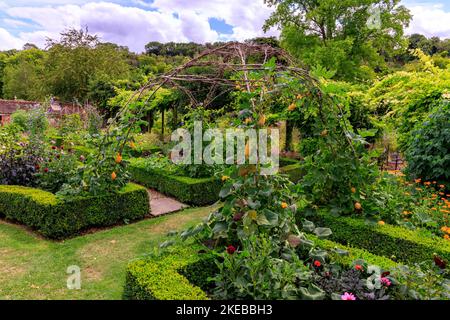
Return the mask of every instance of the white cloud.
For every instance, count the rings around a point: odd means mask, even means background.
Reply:
[[[450,12],[446,12],[443,5],[439,4],[429,5],[420,4],[422,5],[410,5],[409,8],[413,17],[412,21],[406,31],[408,34],[417,33],[423,34],[428,37],[435,36],[443,38],[450,38]]]
[[[26,43],[22,40],[18,38],[13,36],[6,30],[2,28],[0,28],[0,50],[19,49]]]

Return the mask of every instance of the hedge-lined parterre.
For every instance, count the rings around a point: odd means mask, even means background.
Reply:
[[[115,194],[85,197],[59,198],[51,193],[38,189],[26,187],[4,185],[0,186],[0,217],[9,219],[20,223],[32,228],[48,238],[59,239],[67,238],[76,235],[82,231],[92,227],[103,227],[144,218],[150,212],[148,191],[144,188],[135,184],[129,184]]]

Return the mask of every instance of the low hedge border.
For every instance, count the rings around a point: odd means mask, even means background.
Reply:
[[[429,234],[419,230],[410,230],[403,227],[390,225],[376,225],[370,224],[361,219],[339,216],[335,217],[328,213],[320,212],[316,216],[307,218],[318,224],[330,228],[333,232],[329,239],[343,244],[365,249],[377,255],[387,257],[397,261],[409,264],[425,261],[432,259],[434,253],[450,262],[450,242],[441,238]]]
[[[134,181],[147,187],[155,189],[164,194],[174,197],[181,202],[196,206],[200,206],[209,205],[219,200],[219,193],[223,184],[217,177],[198,178],[194,178],[172,175],[164,172],[160,169],[153,169],[145,166],[145,162],[143,158],[132,158],[128,168]],[[302,176],[301,163],[296,160],[288,159],[280,159],[280,164],[289,164],[279,169],[281,173],[286,174],[293,182],[297,182]]]
[[[208,300],[206,293],[199,287],[191,283],[186,276],[181,274],[183,269],[186,274],[187,266],[197,263],[200,259],[197,246],[187,247],[173,247],[161,256],[150,258],[136,260],[129,263],[127,267],[125,287],[123,294],[123,298],[127,300]],[[194,270],[201,270],[199,267]],[[197,278],[202,278],[202,276],[197,276]]]
[[[343,266],[351,266],[355,260],[363,260],[371,265],[376,265],[383,269],[387,270],[392,269],[398,266],[398,263],[391,260],[385,257],[376,255],[363,249],[352,247],[346,246],[326,239],[322,239],[310,234],[306,237],[313,241],[316,246],[322,249],[326,250],[330,252],[330,256],[333,261]],[[341,255],[336,252],[333,252],[334,249],[338,249],[347,251],[348,255]]]
[[[170,175],[164,172],[160,169],[154,169],[146,167],[143,161],[145,159],[135,158],[130,160],[130,164],[128,168],[132,176],[133,180],[149,188],[155,189],[164,194],[174,197],[181,202],[196,206],[202,206],[211,204],[219,200],[218,196],[223,183],[218,179],[214,177],[208,178],[194,178]]]
[[[94,227],[106,227],[120,223],[142,219],[150,212],[148,191],[144,188],[135,184],[129,184],[116,194],[100,196],[78,197],[64,199],[58,198],[53,194],[39,189],[18,186],[0,185],[0,216],[20,223],[30,227],[46,237],[54,239],[64,239],[78,234],[82,231]]]
[[[127,265],[126,279],[123,298],[129,300],[205,300],[209,298],[204,291],[211,288],[211,284],[206,280],[217,271],[213,256],[208,254],[199,254],[200,246],[177,246],[160,256],[132,261]],[[348,255],[341,255],[337,253],[330,253],[333,261],[343,266],[353,266],[354,260],[362,260],[371,265],[376,265],[386,271],[396,267],[397,263],[384,257],[377,256],[365,250],[346,246],[328,240],[320,239],[312,235],[308,235],[309,239],[314,241],[316,246],[327,250],[339,249],[347,251]]]

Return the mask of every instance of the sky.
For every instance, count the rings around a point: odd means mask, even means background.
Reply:
[[[146,43],[151,41],[170,42],[184,42],[191,41],[200,43],[220,41],[236,40],[240,41],[258,36],[276,36],[280,33],[275,27],[264,34],[261,27],[274,9],[264,6],[264,0],[91,0],[0,0],[0,50],[19,49],[26,43],[33,43],[43,48],[47,38],[58,39],[59,33],[70,28],[88,28],[90,32],[99,35],[103,41],[112,42],[129,47],[131,51],[142,52]],[[408,7],[413,15],[413,19],[406,33],[419,33],[429,36],[438,36],[442,38],[450,38],[450,0],[405,0],[401,3]]]

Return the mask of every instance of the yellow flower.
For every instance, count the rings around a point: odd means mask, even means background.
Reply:
[[[378,225],[382,225],[381,226],[385,225],[385,222],[381,220],[379,222],[378,220]]]
[[[257,218],[257,214],[256,210],[249,210],[251,211],[247,211],[249,212],[247,213],[249,217],[253,220],[256,220]]]
[[[251,118],[246,118],[245,120],[245,124],[249,124],[252,120]]]
[[[289,206],[288,205],[286,202],[282,202],[281,205],[282,208],[285,209]]]
[[[224,181],[228,180],[230,177],[225,175],[223,176],[222,176],[221,180]]]

